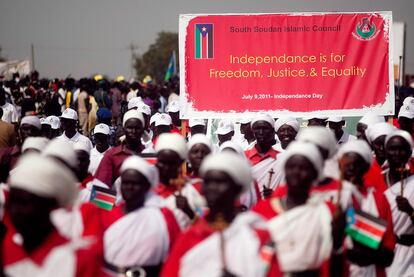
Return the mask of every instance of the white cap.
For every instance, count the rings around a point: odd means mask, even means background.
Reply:
[[[75,154],[73,143],[64,139],[60,138],[56,138],[52,140],[51,141],[43,151],[42,154],[44,156],[51,157],[55,157],[60,159],[67,163],[70,167],[75,168],[77,167],[77,158]]]
[[[131,98],[128,102],[128,110],[135,108],[139,107],[138,106],[138,104],[143,102],[141,97],[135,97]]]
[[[398,136],[404,139],[409,144],[412,149],[413,147],[413,142],[411,134],[410,134],[406,131],[397,129],[392,132],[393,133],[388,134],[385,140],[385,146],[391,138]]]
[[[187,144],[187,143],[184,137],[176,133],[162,133],[158,138],[155,147],[155,149],[157,153],[163,150],[171,150],[177,153],[182,160],[186,160],[188,151]]]
[[[299,123],[295,118],[286,116],[288,117],[281,117],[277,119],[275,123],[274,128],[276,132],[284,125],[286,125],[290,126],[296,131],[300,130],[299,129]]]
[[[151,110],[150,106],[144,103],[145,102],[141,102],[137,104],[137,110],[142,113],[149,116],[150,114],[151,116]]]
[[[370,143],[371,143],[376,139],[381,136],[391,134],[396,128],[396,127],[386,122],[380,122],[382,123],[378,123],[371,125],[369,125],[365,132],[367,138]]]
[[[285,152],[280,155],[283,170],[285,167],[285,165],[289,158],[295,155],[300,155],[306,157],[313,165],[318,174],[317,178],[318,179],[314,181],[320,180],[323,176],[323,160],[320,152],[316,146],[313,143],[297,141],[293,141],[295,142],[290,143]]]
[[[273,129],[275,126],[275,120],[268,114],[262,113],[260,114],[259,114],[251,120],[251,126],[253,126],[256,122],[260,121],[264,121],[270,124]]]
[[[73,146],[75,152],[76,151],[83,151],[89,154],[90,154],[91,148],[91,144],[89,143],[84,142],[86,141],[78,141],[76,142],[75,142]]]
[[[49,141],[49,139],[42,137],[28,137],[23,143],[21,152],[24,153],[28,150],[31,149],[37,150],[38,152],[42,152],[42,151],[47,145]]]
[[[400,109],[398,116],[399,117],[405,117],[410,119],[414,118],[414,107],[409,106],[405,106],[403,105]]]
[[[371,113],[364,115],[359,121],[359,123],[366,124],[364,125],[370,126],[370,125],[382,122],[385,122],[385,120],[384,116],[380,116],[373,114],[369,114]]]
[[[304,119],[302,120],[306,120],[308,121],[312,119],[327,120],[328,118],[329,117],[314,116],[307,116],[302,118]]]
[[[343,118],[342,117],[338,117],[332,116],[334,117],[329,117],[327,120],[327,122],[335,122],[337,123],[343,121]]]
[[[243,187],[243,191],[247,191],[250,187],[253,180],[251,169],[251,167],[246,159],[235,153],[226,151],[219,153],[215,154],[211,154],[206,157],[202,163],[200,169],[200,175],[204,178],[206,173],[211,170],[215,170],[222,171],[228,174],[235,183]]]
[[[173,100],[175,101],[171,101],[168,105],[166,109],[167,112],[179,112],[180,108],[179,103],[177,100]]]
[[[154,125],[157,119],[160,115],[159,111],[158,113],[157,111],[155,114],[150,117],[150,124],[151,126],[154,122]]]
[[[145,123],[144,118],[141,112],[138,111],[133,109],[134,110],[130,110],[125,113],[123,119],[123,126],[125,126],[125,123],[130,119],[135,118],[139,120],[141,122],[142,126],[145,126]]]
[[[229,133],[233,131],[234,131],[234,127],[233,123],[229,120],[224,119],[219,122],[217,130],[216,129],[215,134],[222,135],[228,134]]]
[[[44,117],[40,118],[40,121],[41,125],[46,124],[47,124],[46,119],[47,118],[42,118]]]
[[[205,120],[203,119],[189,119],[189,127],[191,128],[198,125],[205,126],[206,126]]]
[[[341,146],[338,151],[338,158],[341,159],[344,154],[351,153],[356,153],[360,155],[369,165],[371,165],[373,158],[372,151],[370,147],[366,141],[362,140],[351,140],[341,145]]]
[[[337,150],[337,142],[334,134],[332,130],[324,127],[318,126],[309,126],[309,127],[301,129],[298,134],[296,138],[297,141],[308,142],[312,143],[328,151],[328,158],[332,158],[335,154]]]
[[[72,172],[67,168],[49,158],[36,154],[29,154],[22,157],[17,164],[13,174],[10,177],[8,182],[11,188],[18,188],[42,197],[51,198],[55,198],[61,206],[69,206],[75,199],[77,192],[76,179]]]
[[[21,121],[20,126],[24,124],[30,125],[40,130],[41,129],[41,125],[40,120],[37,116],[31,115],[23,117]]]
[[[210,150],[210,151],[212,150],[212,146],[211,141],[205,134],[195,134],[190,137],[188,144],[188,148],[190,151],[192,147],[197,144],[203,144],[207,146]]]
[[[159,182],[159,173],[157,169],[154,165],[149,164],[147,161],[142,158],[138,156],[130,156],[123,162],[121,166],[120,171],[121,174],[127,170],[131,169],[137,171],[146,177],[147,180],[152,187],[155,187]]]
[[[51,115],[53,116],[49,116],[46,118],[44,123],[50,125],[52,129],[56,130],[60,128],[60,121],[59,117],[55,116]]]
[[[403,100],[403,106],[410,106],[414,107],[414,97],[409,96],[407,97]]]
[[[158,114],[160,115],[156,118],[155,125],[156,126],[168,126],[172,124],[172,120],[170,115],[169,114],[161,113],[163,114]]]
[[[98,133],[100,134],[109,135],[110,130],[108,125],[102,123],[97,125],[96,125],[94,129],[94,134],[98,134]]]
[[[70,108],[68,108],[64,110],[61,116],[61,118],[69,119],[74,120],[78,120],[78,116],[76,111]]]
[[[240,124],[246,124],[251,123],[252,119],[249,117],[243,117],[239,120]]]

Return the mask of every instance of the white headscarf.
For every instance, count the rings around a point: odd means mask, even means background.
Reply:
[[[60,159],[66,162],[70,167],[75,168],[77,167],[77,159],[72,142],[60,138],[56,138],[52,140],[51,141],[43,151],[42,154],[44,156],[51,157],[55,157]]]
[[[373,158],[372,151],[369,145],[363,140],[351,140],[341,145],[341,146],[338,151],[338,158],[341,159],[343,155],[347,154],[348,153],[355,153],[359,154],[370,166],[372,164]]]
[[[242,186],[244,191],[248,190],[253,180],[250,166],[246,159],[242,158],[240,155],[228,151],[215,154],[211,154],[204,159],[200,168],[200,175],[204,178],[206,173],[211,170],[215,170],[222,171],[228,174],[232,179],[236,183]]]
[[[245,157],[245,154],[241,146],[238,144],[230,140],[221,144],[219,148],[219,152],[223,152],[224,149],[229,148],[233,149],[235,152],[244,157]]]
[[[272,127],[273,129],[275,126],[275,120],[268,114],[263,113],[259,114],[251,120],[251,126],[253,126],[256,122],[260,121],[264,121],[270,124]]]
[[[283,168],[284,170],[286,162],[293,156],[296,155],[300,155],[305,157],[311,162],[318,174],[317,178],[318,179],[314,181],[320,180],[323,176],[323,160],[321,154],[319,150],[313,143],[297,141],[294,141],[288,146],[285,152],[280,155],[282,169]]]
[[[77,192],[76,179],[72,172],[64,166],[47,157],[42,156],[38,154],[29,154],[22,157],[15,168],[13,175],[11,175],[8,182],[11,188],[18,188],[24,190],[42,197],[55,198],[61,206],[68,206],[72,204]]]
[[[40,130],[41,128],[41,124],[40,120],[37,116],[31,115],[30,116],[26,116],[22,118],[20,125],[27,124],[33,126],[38,129]]]
[[[161,151],[162,150],[171,150],[177,153],[182,160],[186,160],[188,151],[187,144],[187,143],[183,136],[180,135],[176,133],[164,133],[159,136],[159,137],[156,143],[155,148],[155,149],[157,153]]]
[[[360,123],[364,124],[368,126],[378,123],[385,122],[385,120],[384,116],[379,116],[374,114],[368,113],[361,118],[358,123]]]
[[[328,151],[328,159],[333,157],[337,150],[337,141],[333,132],[333,131],[327,128],[319,126],[312,126],[305,128],[301,129],[296,138],[297,141],[310,142]]]
[[[188,148],[190,151],[192,147],[197,144],[203,144],[207,146],[210,150],[211,152],[212,148],[212,144],[210,139],[204,134],[196,134],[192,136],[191,136],[188,143]]]
[[[156,167],[155,166],[150,164],[142,158],[138,156],[130,156],[123,162],[120,171],[121,174],[127,170],[131,169],[137,171],[146,177],[147,181],[151,184],[152,187],[156,186],[159,182],[159,173]]]
[[[396,129],[395,131],[387,135],[386,139],[385,140],[385,146],[391,138],[398,136],[404,139],[410,146],[412,150],[413,146],[413,143],[412,136],[407,132],[403,130]]]
[[[371,125],[369,125],[365,132],[367,138],[370,143],[371,143],[376,139],[381,136],[390,134],[391,133],[396,129],[395,126],[392,125],[386,122],[380,122],[382,123],[378,123]]]
[[[135,118],[139,120],[141,122],[142,126],[145,126],[145,121],[143,116],[142,113],[134,109],[132,110],[130,110],[125,113],[123,119],[123,126],[125,126],[125,123],[130,119]]]
[[[274,126],[276,133],[283,125],[287,125],[290,126],[296,131],[300,130],[299,129],[299,123],[295,118],[291,117],[281,117],[277,119]]]
[[[27,150],[30,149],[34,149],[40,152],[46,147],[49,142],[49,139],[42,137],[28,137],[23,143],[21,152],[23,153]]]

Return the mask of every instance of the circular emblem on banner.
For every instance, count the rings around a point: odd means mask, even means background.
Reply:
[[[361,21],[357,23],[355,30],[355,32],[351,33],[355,36],[354,37],[360,40],[366,41],[374,39],[377,35],[379,33],[374,22],[370,22],[369,18],[367,17],[366,17],[361,19]]]

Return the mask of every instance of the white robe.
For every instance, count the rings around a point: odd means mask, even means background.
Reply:
[[[144,266],[152,266],[160,264],[164,261],[169,249],[170,243],[167,224],[161,210],[157,207],[143,207],[135,211],[129,213],[125,215],[112,224],[106,231],[104,235],[104,256],[106,261],[119,267]]]
[[[268,228],[275,244],[277,256],[281,271],[286,272],[292,272],[319,269],[324,262],[329,259],[332,249],[331,227],[332,215],[327,205],[323,202],[311,198],[306,204],[284,212],[275,217],[268,222]],[[278,202],[278,199],[273,200]]]
[[[399,236],[403,234],[409,234],[414,235],[414,226],[408,214],[405,213],[398,210],[397,204],[395,198],[401,194],[401,182],[398,182],[385,191],[385,195],[391,208],[392,214],[393,226],[395,235]],[[397,276],[401,277],[410,276],[414,276],[414,246],[407,246],[396,244],[394,260],[391,266],[387,270],[388,276]],[[404,180],[404,197],[408,199],[410,205],[414,207],[414,176],[411,176]]]
[[[281,164],[280,159],[268,158],[258,163],[252,167],[252,172],[253,178],[257,181],[261,195],[263,194],[264,187],[269,187],[269,178],[271,169],[273,169],[273,174],[270,181],[270,189],[275,190],[279,185],[283,183],[285,178],[283,169]]]
[[[227,269],[228,271],[237,276],[255,277],[266,276],[267,268],[260,259],[259,255],[261,247],[260,241],[255,232],[251,227],[254,221],[259,220],[259,218],[251,213],[239,215],[231,225],[223,232],[224,242],[224,253]],[[179,272],[179,276],[185,277],[189,276],[206,277],[219,277],[222,273],[222,255],[220,251],[220,234],[216,232],[195,246],[184,255],[181,260]]]

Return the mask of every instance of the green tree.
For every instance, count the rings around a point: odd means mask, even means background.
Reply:
[[[7,60],[5,59],[7,58],[3,57],[2,52],[2,48],[0,45],[0,62],[4,62]]]
[[[164,76],[168,66],[169,60],[174,50],[178,55],[178,34],[171,32],[159,32],[156,40],[143,55],[136,56],[134,65],[138,79],[141,80],[147,75],[150,75],[155,81],[159,82],[163,81]],[[177,65],[178,67],[178,60]]]

